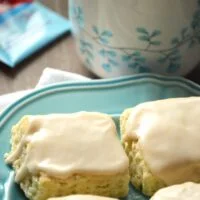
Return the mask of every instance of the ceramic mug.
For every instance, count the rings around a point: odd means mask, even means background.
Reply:
[[[168,75],[185,75],[197,65],[200,60],[200,0],[119,0],[70,0],[70,16],[73,26],[73,32],[75,36],[78,52],[86,67],[96,74],[101,77],[113,77],[144,72],[150,72]]]

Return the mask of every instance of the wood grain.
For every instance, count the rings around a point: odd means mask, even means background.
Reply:
[[[89,77],[95,77],[89,71],[84,68],[79,59],[76,52],[74,39],[70,35],[66,35],[47,47],[33,55],[33,56],[17,66],[15,69],[11,69],[0,63],[0,94],[2,94],[16,91],[30,88],[34,87],[38,80],[44,68],[51,67],[72,72],[76,72]],[[41,0],[42,3],[56,11],[66,17],[68,12],[67,0]],[[200,66],[187,76],[191,80],[196,81],[194,82],[200,83]]]

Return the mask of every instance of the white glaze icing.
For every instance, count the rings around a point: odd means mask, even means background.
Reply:
[[[19,143],[17,148],[6,158],[6,163],[11,163],[18,159],[25,144],[28,144],[25,157],[22,164],[18,170],[16,170],[16,181],[18,182],[24,178],[28,173],[37,174],[40,172],[44,172],[52,176],[61,178],[65,178],[71,175],[76,174],[106,175],[124,173],[128,168],[128,159],[118,139],[115,125],[111,117],[105,114],[91,112],[78,112],[80,113],[68,114],[54,114],[43,116],[29,116],[29,127],[27,132]]]
[[[196,184],[191,182],[189,182],[182,184],[178,185],[174,185],[166,188],[161,189],[157,192],[155,194],[151,199],[152,200],[200,200],[200,184]]]
[[[164,180],[167,185],[176,184],[188,181],[192,181],[196,182],[200,180],[200,97],[193,97],[189,98],[177,98],[144,103],[137,106],[133,109],[127,121],[125,128],[127,135],[125,135],[124,140],[131,138],[134,140],[138,140],[140,146],[145,160],[153,174]]]
[[[47,199],[50,200],[117,200],[117,199],[106,197],[91,195],[70,195],[70,196],[54,198]]]

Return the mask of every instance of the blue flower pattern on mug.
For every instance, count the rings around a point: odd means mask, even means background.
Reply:
[[[73,17],[81,28],[84,28],[84,14],[82,8],[79,6],[74,5],[74,7],[73,5],[70,9],[70,13],[71,13]]]
[[[163,54],[158,60],[158,62],[163,64],[167,62],[169,63],[167,69],[166,69],[168,73],[174,73],[178,70],[180,69],[181,65],[181,55],[179,50],[177,49],[175,49],[175,50],[167,52],[168,53],[163,53]]]
[[[103,50],[102,48],[99,52],[99,55],[103,57],[104,58],[104,62],[102,64],[103,69],[108,72],[111,72],[112,71],[112,67],[114,67],[118,66],[118,64],[114,58],[117,56],[116,52],[111,50],[107,50],[103,48]]]
[[[136,51],[130,54],[128,54],[122,55],[122,61],[127,63],[128,67],[133,69],[134,71],[141,72],[151,72],[151,69],[149,68],[145,65],[146,59],[142,56],[140,51]]]
[[[105,71],[110,72],[112,71],[112,67],[114,67],[118,66],[118,62],[116,62],[116,59],[113,59],[117,57],[117,55],[116,51],[112,50],[107,50],[106,48],[102,48],[99,52],[99,54],[103,59],[102,67]],[[109,30],[98,30],[100,29],[96,26],[93,26],[92,29],[95,35],[94,39],[95,38],[100,44],[106,45],[109,44],[109,40],[113,35],[111,31]]]
[[[158,55],[158,59],[157,62],[163,64],[163,67],[167,65],[166,69],[166,73],[171,74],[176,73],[181,67],[182,61],[181,50],[182,46],[186,45],[190,48],[196,45],[200,44],[200,0],[198,0],[198,7],[196,11],[193,16],[192,22],[188,27],[184,27],[181,31],[179,36],[172,38],[170,44],[172,46],[167,49],[157,49],[162,44],[158,37],[162,35],[161,30],[157,29],[150,31],[144,27],[139,27],[135,30],[138,34],[138,39],[147,44],[143,49],[135,47],[131,48],[122,47],[118,47],[110,45],[110,40],[113,36],[113,34],[110,30],[104,29],[101,30],[98,26],[92,26],[92,34],[84,29],[84,15],[82,10],[79,6],[74,9],[74,16],[75,16],[80,28],[92,39],[98,44],[102,46],[102,49],[98,52],[103,58],[102,66],[105,71],[110,72],[112,71],[112,68],[118,66],[119,64],[116,60],[117,54],[122,55],[121,58],[122,63],[135,71],[140,72],[151,72],[151,70],[146,63],[147,62],[145,58],[141,53],[153,53]],[[92,46],[88,41],[82,41],[80,45],[81,51],[85,54],[86,58],[86,62],[91,66],[91,60],[95,59],[91,50]]]
[[[109,39],[113,36],[112,32],[110,30],[106,30],[100,31],[97,26],[93,26],[92,29],[95,35],[96,35],[96,39],[98,40],[103,44],[107,44],[109,43]]]
[[[83,39],[80,39],[80,52],[83,54],[81,55],[85,55],[85,60],[88,66],[91,67],[92,67],[92,62],[94,58],[93,50],[93,46],[92,44],[88,42]]]
[[[198,4],[199,6],[198,10],[194,13],[193,19],[191,24],[191,28],[195,34],[196,33],[197,33],[194,38],[192,38],[189,44],[189,46],[190,48],[197,44],[200,44],[200,0],[198,0]]]
[[[168,66],[166,70],[167,73],[174,73],[178,71],[180,69],[181,65],[181,59],[182,59],[180,51],[180,47],[184,45],[185,43],[188,44],[188,48],[190,48],[194,46],[195,45],[200,44],[200,21],[199,23],[200,17],[200,9],[198,9],[195,13],[191,24],[191,28],[189,27],[184,27],[181,31],[179,36],[172,38],[171,42],[172,48],[168,50],[160,52],[161,55],[163,56],[159,57],[158,62],[163,63],[163,64],[167,62],[168,62]]]
[[[139,34],[140,32],[140,36],[137,38],[140,40],[146,43],[147,43],[147,45],[145,49],[148,50],[152,45],[154,46],[158,46],[162,43],[158,40],[156,40],[156,37],[160,35],[161,35],[161,31],[159,30],[155,30],[152,32],[151,33],[146,29],[142,27],[140,27],[136,29]]]

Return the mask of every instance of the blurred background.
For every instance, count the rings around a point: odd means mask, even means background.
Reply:
[[[94,75],[85,68],[84,68],[82,63],[77,54],[75,47],[75,41],[72,36],[72,35],[68,33],[61,37],[51,44],[34,54],[24,61],[17,65],[14,69],[10,68],[4,64],[0,62],[0,95],[3,94],[31,88],[35,86],[39,79],[43,71],[47,67],[54,68],[70,72],[74,72],[91,78],[98,78]],[[68,0],[40,0],[41,3],[58,13],[65,17],[68,17]],[[186,77],[197,83],[200,83],[200,67],[197,67]]]
[[[44,68],[49,67],[64,70],[71,72],[75,72],[92,78],[96,77],[90,73],[87,69],[83,67],[81,62],[76,52],[75,48],[75,44],[74,40],[71,35],[67,34],[58,39],[54,42],[33,55],[21,63],[16,67],[12,69],[1,63],[0,64],[0,95],[6,93],[14,92],[20,90],[28,89],[34,87],[38,81],[41,75]],[[65,17],[68,17],[68,0],[40,0],[44,5],[50,8]]]

